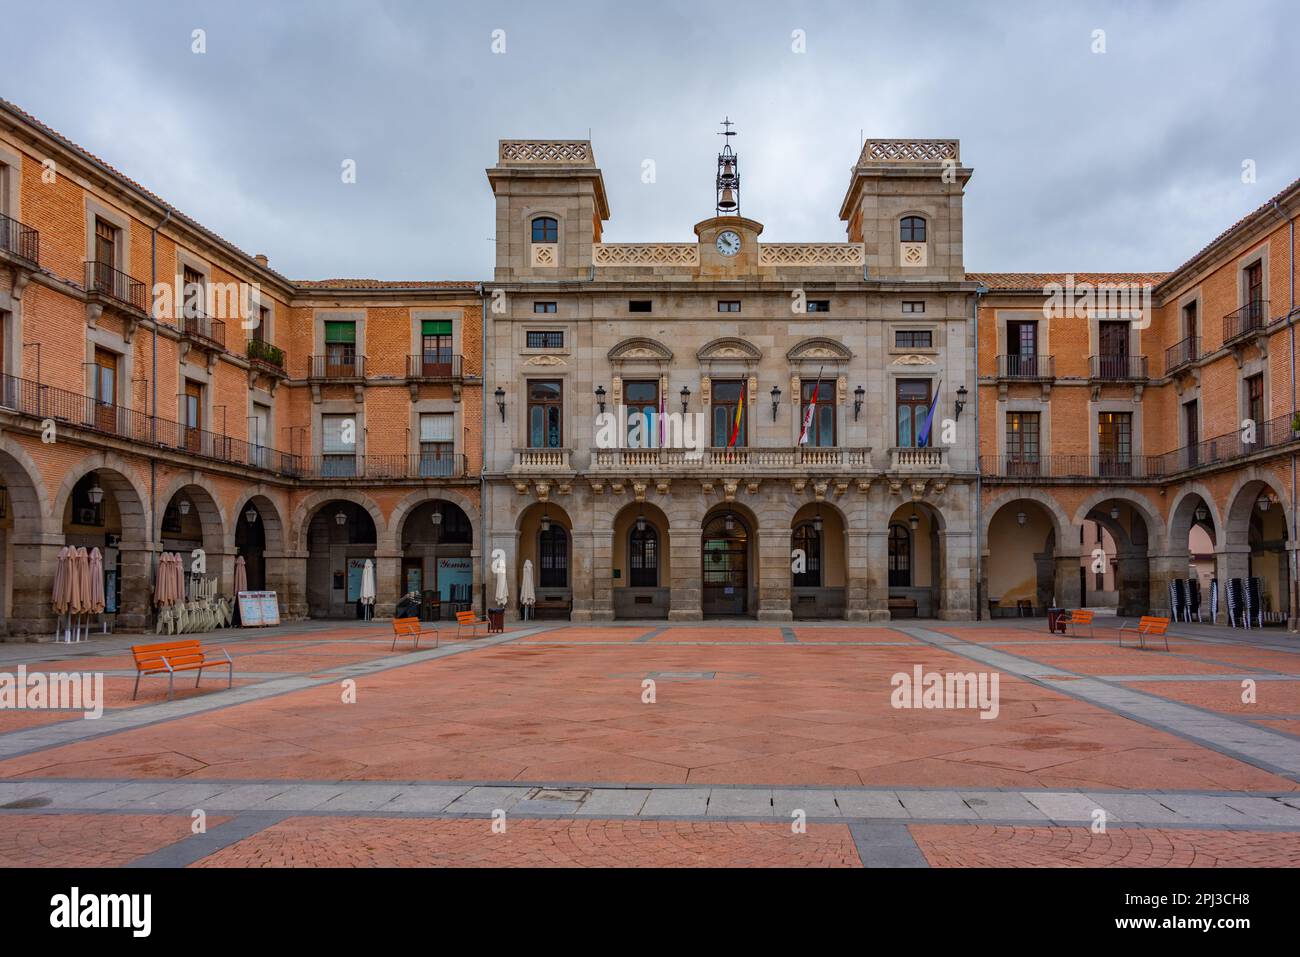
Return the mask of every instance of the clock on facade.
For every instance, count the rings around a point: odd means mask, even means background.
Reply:
[[[716,247],[721,254],[725,256],[734,256],[740,251],[741,241],[739,234],[731,230],[726,230],[719,234],[716,241]]]

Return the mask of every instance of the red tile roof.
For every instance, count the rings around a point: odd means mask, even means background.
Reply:
[[[341,290],[364,289],[463,289],[474,291],[477,287],[477,281],[465,280],[440,280],[418,281],[333,278],[318,280],[292,280],[295,286],[305,289],[334,289]]]
[[[1049,285],[1064,285],[1072,274],[1074,285],[1087,284],[1095,286],[1108,286],[1134,284],[1158,284],[1170,274],[1163,273],[1054,273],[1050,274],[1032,273],[966,273],[967,281],[979,282],[993,291],[1031,291],[1040,290]]]

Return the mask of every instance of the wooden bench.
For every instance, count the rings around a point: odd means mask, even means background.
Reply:
[[[917,617],[918,609],[917,601],[912,597],[888,597],[887,605],[892,617],[899,617],[895,612],[909,612],[912,618]]]
[[[391,650],[395,650],[396,643],[399,638],[408,637],[414,639],[414,650],[418,650],[421,638],[432,634],[435,639],[435,649],[438,645],[439,633],[436,625],[430,629],[422,629],[422,621],[417,617],[408,617],[406,618],[394,619],[392,623],[394,636]]]
[[[561,596],[551,596],[547,597],[539,597],[536,601],[534,607],[534,616],[537,611],[562,613],[566,617],[571,614],[572,603],[571,599]]]
[[[133,701],[137,697],[141,677],[153,674],[167,674],[169,678],[168,701],[173,699],[175,673],[183,671],[197,670],[196,688],[200,685],[203,669],[226,666],[228,670],[228,688],[233,685],[233,661],[223,648],[224,661],[209,658],[196,638],[182,641],[131,646],[137,672]]]
[[[1146,638],[1151,637],[1161,637],[1164,641],[1166,651],[1169,651],[1167,631],[1171,619],[1154,616],[1142,616],[1137,626],[1131,626],[1126,623],[1121,625],[1119,632],[1119,643],[1122,648],[1125,632],[1136,633],[1141,648],[1145,650]]]
[[[471,629],[471,637],[476,637],[475,630],[479,625],[485,626],[485,631],[489,624],[487,617],[477,617],[473,611],[467,610],[456,612],[457,634],[457,639],[461,637],[462,630],[467,627]]]
[[[1095,613],[1086,609],[1066,610],[1057,620],[1058,625],[1063,624],[1069,628],[1076,629],[1073,633],[1074,638],[1079,636],[1077,630],[1081,626],[1087,626],[1091,637],[1095,637],[1093,618]]]

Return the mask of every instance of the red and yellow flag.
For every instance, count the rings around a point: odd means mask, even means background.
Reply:
[[[742,386],[733,424],[733,426],[728,444],[728,448],[734,448],[738,439],[742,421],[744,408],[744,400],[745,388]]]

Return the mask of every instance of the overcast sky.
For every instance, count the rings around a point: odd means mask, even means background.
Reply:
[[[497,138],[592,138],[611,204],[606,241],[690,241],[692,224],[711,215],[718,122],[727,114],[737,123],[745,215],[763,222],[770,241],[840,241],[845,235],[837,214],[861,137],[960,137],[963,163],[975,169],[965,201],[966,266],[969,271],[1131,271],[1171,269],[1300,174],[1300,126],[1295,121],[1294,4],[1289,0],[1186,3],[926,2],[620,2],[616,3],[244,2],[0,2],[5,33],[29,40],[5,46],[0,93],[247,251],[268,253],[273,267],[294,278],[487,279],[492,269],[493,198],[483,170],[495,162]],[[356,160],[357,183],[341,183],[341,163]],[[205,30],[207,53],[191,52],[193,30]],[[655,161],[656,183],[641,182],[645,159]],[[1256,183],[1241,182],[1246,159],[1256,162]],[[493,30],[504,30],[505,53],[492,52]],[[807,52],[792,51],[794,30],[804,31]],[[1095,30],[1104,30],[1105,53],[1093,53]]]

